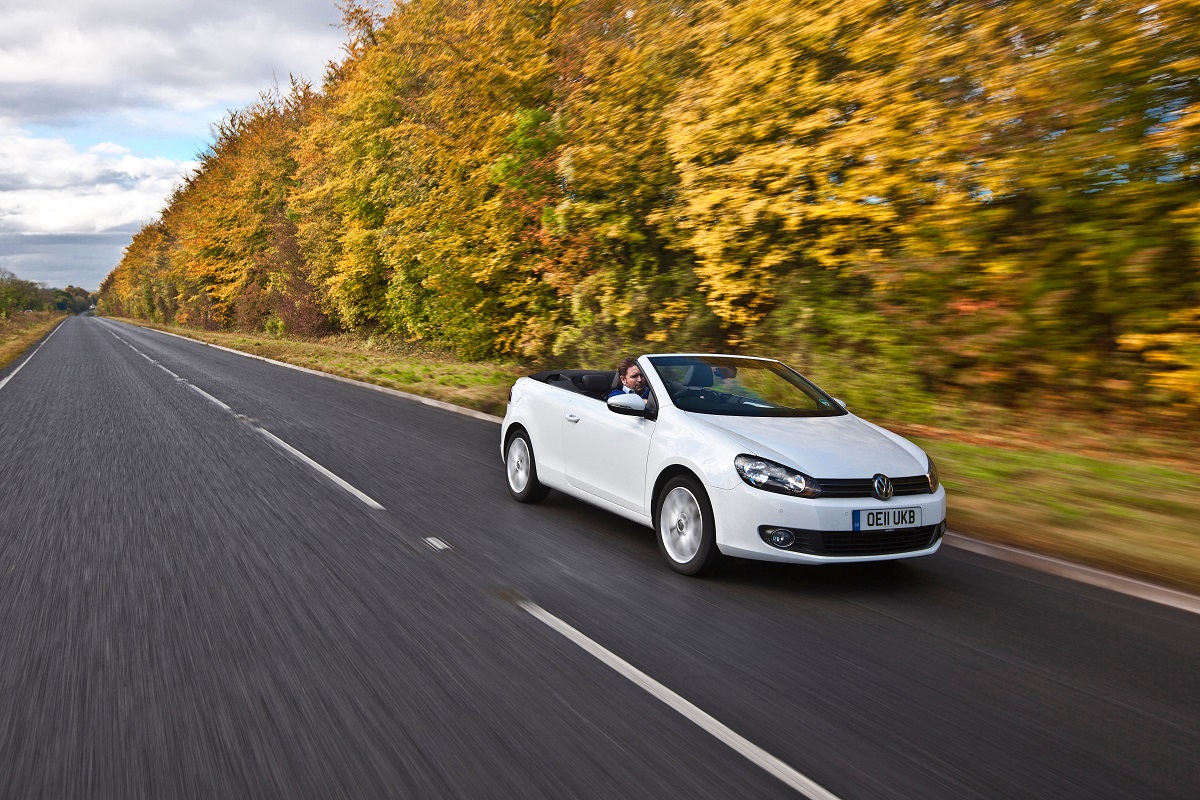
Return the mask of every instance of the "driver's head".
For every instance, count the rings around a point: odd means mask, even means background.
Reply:
[[[621,384],[634,392],[640,393],[645,384],[645,378],[635,360],[631,358],[627,358],[622,360],[618,366],[618,373],[620,377]]]

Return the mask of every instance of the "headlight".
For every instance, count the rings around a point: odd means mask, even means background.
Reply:
[[[931,458],[927,456],[928,466],[926,477],[928,481],[930,493],[935,493],[937,490],[940,484],[939,476],[935,465]]]
[[[767,491],[811,498],[820,497],[821,491],[819,484],[812,478],[775,462],[749,455],[740,455],[735,458],[735,468],[742,479],[751,486]]]

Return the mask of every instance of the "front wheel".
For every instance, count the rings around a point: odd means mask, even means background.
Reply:
[[[663,488],[656,501],[654,518],[660,552],[671,568],[685,575],[698,576],[711,572],[720,560],[720,553],[715,540],[715,522],[709,498],[699,481],[689,476],[679,476],[670,480]]]
[[[537,503],[545,498],[551,490],[538,481],[535,461],[532,447],[527,434],[524,430],[519,430],[510,437],[505,453],[507,483],[511,494],[517,501],[527,503]]]

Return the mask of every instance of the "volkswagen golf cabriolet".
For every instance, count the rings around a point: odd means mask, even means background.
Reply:
[[[552,488],[655,529],[663,558],[674,570],[692,576],[709,572],[723,556],[811,564],[899,559],[931,555],[939,549],[946,526],[946,497],[932,460],[910,441],[848,413],[844,405],[783,363],[771,359],[705,354],[642,355],[637,361],[650,389],[648,400],[630,393],[607,396],[621,385],[615,372],[575,370],[541,372],[515,381],[501,431],[501,449],[511,495],[520,502],[539,502]]]

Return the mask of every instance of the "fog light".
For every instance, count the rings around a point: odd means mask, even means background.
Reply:
[[[946,522],[942,521],[937,527],[935,535],[937,537],[941,537],[945,533],[946,529]]]
[[[775,529],[769,535],[770,544],[780,548],[786,548],[791,546],[795,541],[795,536],[790,530],[784,529]]]

